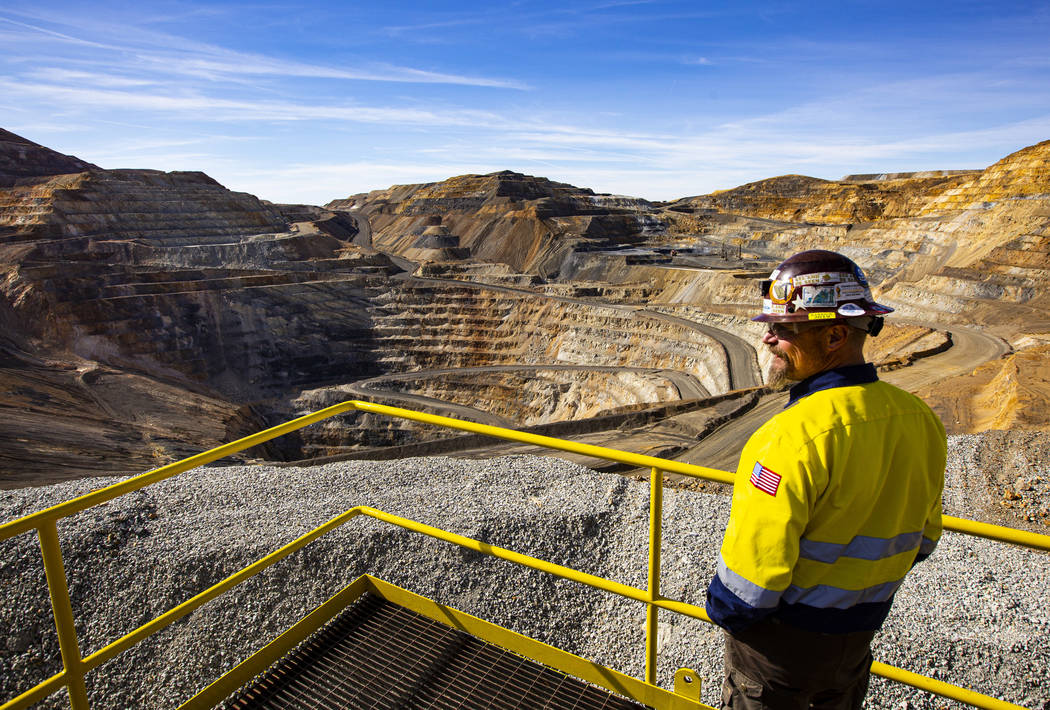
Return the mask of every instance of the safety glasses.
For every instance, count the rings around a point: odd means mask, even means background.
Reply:
[[[831,323],[818,324],[810,323],[769,323],[766,331],[771,334],[779,340],[783,339],[790,340],[808,331],[814,330],[818,328],[828,327]]]

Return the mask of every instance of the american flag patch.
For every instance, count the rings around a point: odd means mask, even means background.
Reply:
[[[751,484],[760,490],[772,496],[776,495],[781,480],[781,476],[773,471],[763,466],[760,462],[756,462],[750,480]]]

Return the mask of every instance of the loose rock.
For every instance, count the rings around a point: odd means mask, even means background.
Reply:
[[[94,651],[228,575],[353,506],[366,505],[639,588],[646,582],[648,485],[548,458],[509,457],[485,461],[433,458],[383,462],[344,462],[309,468],[234,467],[198,469],[65,520],[59,527],[82,653]],[[364,572],[638,677],[643,673],[644,609],[640,604],[482,556],[360,516],[90,674],[87,685],[93,708],[163,708],[186,699]],[[1050,691],[1050,555],[949,532],[933,556],[910,574],[875,645],[876,659],[1030,707],[1045,707]],[[61,669],[36,536],[27,534],[0,544],[5,594],[0,597],[0,626],[23,631],[0,650],[0,698],[9,698]],[[671,488],[665,492],[662,590],[669,596],[702,606],[728,514],[728,497]],[[721,632],[701,622],[662,612],[658,682],[669,687],[676,667],[693,666],[704,680],[703,701],[717,705],[721,672]],[[0,519],[8,520],[114,482],[109,477],[5,492],[0,497]],[[945,503],[947,512],[969,518],[971,489],[962,473],[980,437],[952,437]],[[875,677],[866,707],[927,709],[965,706]],[[63,708],[68,702],[59,692],[41,706]]]

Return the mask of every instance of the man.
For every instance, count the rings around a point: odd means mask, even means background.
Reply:
[[[850,259],[833,252],[816,250],[799,253],[783,262],[763,285],[763,311],[753,319],[770,325],[762,340],[773,356],[769,380],[794,380],[787,407],[760,427],[744,446],[736,476],[731,513],[721,550],[717,576],[710,582],[706,607],[711,619],[725,629],[725,672],[723,709],[860,708],[868,686],[872,639],[889,612],[893,596],[911,566],[931,553],[941,534],[941,497],[946,456],[946,435],[940,419],[917,397],[878,380],[874,366],[863,361],[865,337],[878,334],[889,308],[874,302],[862,271]]]

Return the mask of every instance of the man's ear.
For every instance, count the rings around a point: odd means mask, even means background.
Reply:
[[[842,324],[836,324],[829,327],[825,330],[824,337],[825,346],[829,352],[837,351],[846,345],[849,339],[849,326]]]

